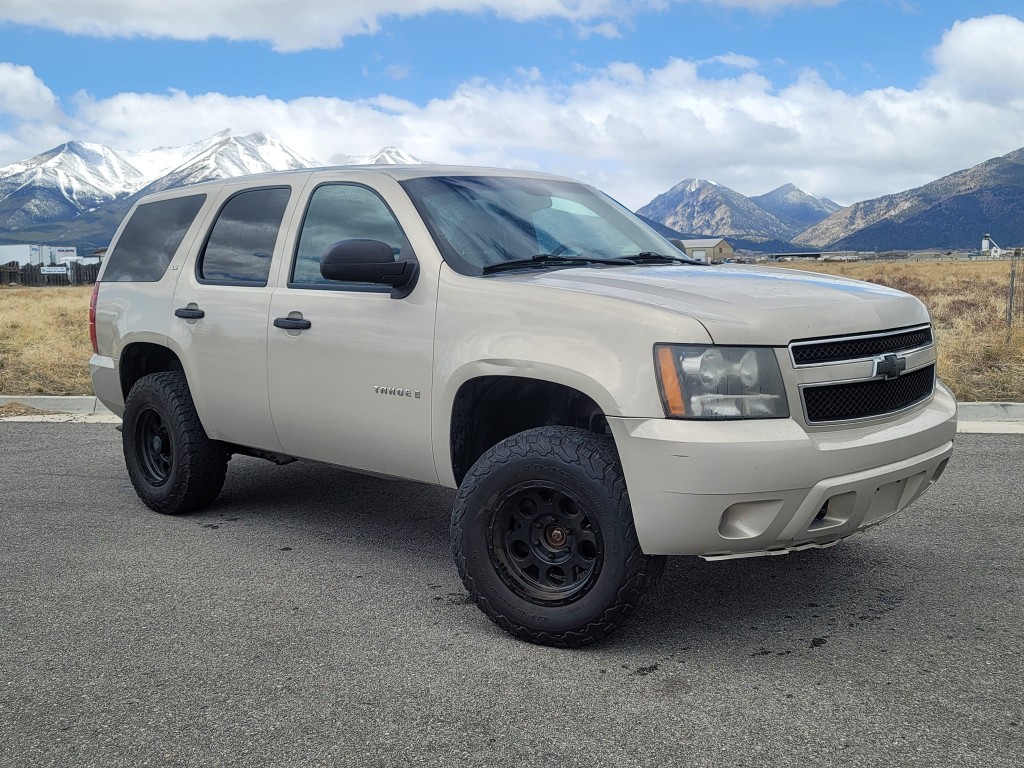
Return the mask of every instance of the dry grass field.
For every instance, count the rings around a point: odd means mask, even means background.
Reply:
[[[1008,262],[946,262],[864,263],[789,263],[784,266],[847,276],[890,286],[916,295],[927,304],[933,315],[939,351],[939,374],[961,400],[1024,402],[1024,324],[1018,324],[1012,336],[1007,334],[1004,311],[1009,271]],[[36,394],[69,395],[91,393],[87,362],[91,353],[86,318],[91,287],[36,288],[0,287],[0,394],[32,395]]]
[[[92,286],[43,288],[0,287],[0,395],[74,395],[91,394],[92,390],[87,363],[91,353],[88,329],[88,308]]]

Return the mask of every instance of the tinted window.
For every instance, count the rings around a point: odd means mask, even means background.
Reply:
[[[367,188],[353,185],[331,184],[317,188],[310,199],[300,235],[291,281],[295,285],[323,285],[342,286],[350,284],[327,280],[320,275],[320,259],[327,248],[337,242],[350,239],[368,239],[382,241],[391,246],[397,260],[401,258],[404,235],[393,215],[381,198]]]
[[[207,197],[204,193],[143,204],[137,207],[107,259],[104,281],[129,281],[152,282],[160,280]]]
[[[283,217],[291,192],[290,188],[268,188],[246,191],[235,195],[223,207],[211,232],[200,258],[197,268],[198,277],[203,281],[266,285],[272,257]]]

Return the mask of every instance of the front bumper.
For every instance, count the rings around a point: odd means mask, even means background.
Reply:
[[[661,419],[608,418],[623,465],[639,542],[646,554],[689,554],[711,559],[782,553],[798,549],[827,546],[892,517],[922,494],[942,473],[951,455],[956,428],[956,402],[946,387],[938,386],[932,399],[923,407],[885,422],[810,433],[791,419],[707,422]]]

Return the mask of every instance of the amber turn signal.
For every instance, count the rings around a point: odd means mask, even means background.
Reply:
[[[681,383],[671,347],[660,345],[657,349],[657,357],[659,368],[662,396],[668,415],[678,417],[686,417],[686,410]]]

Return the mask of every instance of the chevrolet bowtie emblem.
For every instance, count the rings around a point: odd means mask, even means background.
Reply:
[[[887,354],[874,358],[874,376],[884,376],[885,379],[897,379],[907,366],[906,358],[893,354]]]

